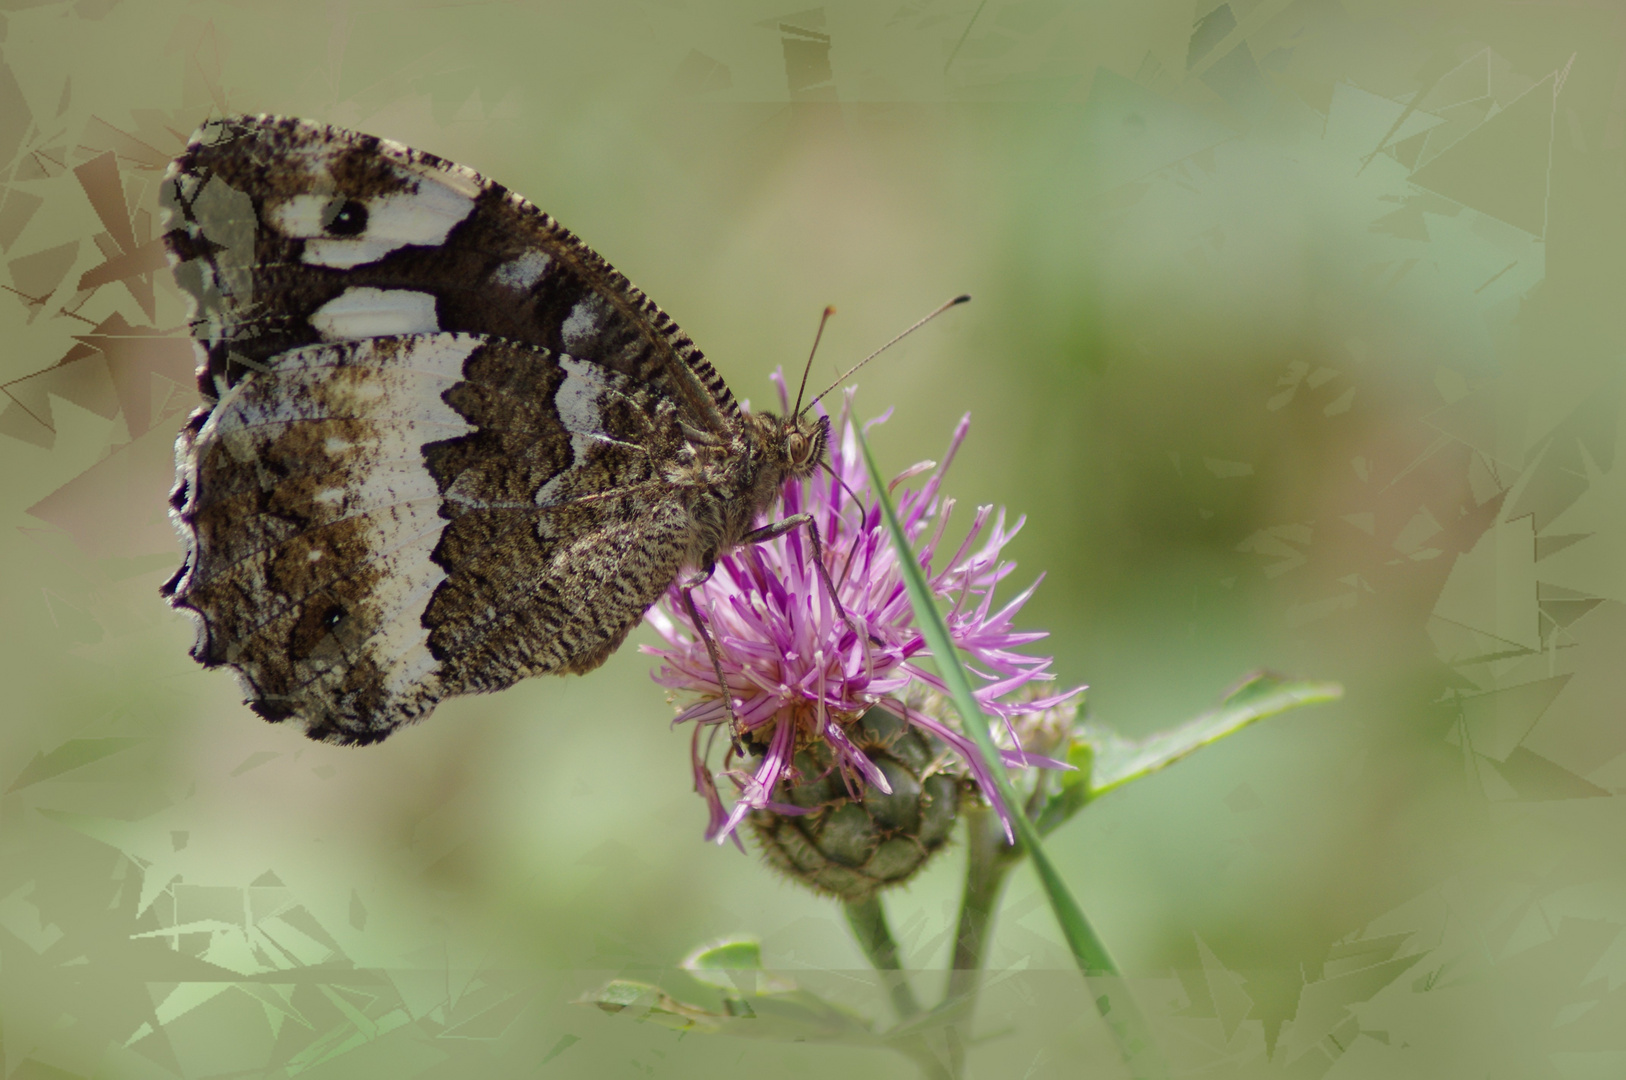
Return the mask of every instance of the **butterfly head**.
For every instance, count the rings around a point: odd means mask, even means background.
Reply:
[[[786,480],[807,478],[825,463],[830,425],[828,416],[805,414],[780,417],[775,413],[746,414],[750,442],[755,448],[750,456],[755,462],[752,483],[756,490],[752,501],[758,510],[778,497],[781,486]]]
[[[788,476],[805,477],[815,471],[824,461],[829,434],[830,424],[828,415],[811,416],[805,414],[788,417],[781,421],[781,437],[780,442],[784,468]]]

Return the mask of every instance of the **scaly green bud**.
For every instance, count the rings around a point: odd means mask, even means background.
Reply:
[[[906,882],[947,842],[956,821],[965,780],[941,768],[947,761],[942,744],[880,709],[872,709],[845,733],[884,774],[892,791],[889,795],[856,779],[851,780],[861,799],[853,800],[826,741],[815,741],[794,756],[796,774],[781,781],[773,800],[809,810],[804,815],[782,814],[769,809],[753,810],[748,819],[761,843],[766,861],[814,890],[850,902],[863,901],[879,889]]]

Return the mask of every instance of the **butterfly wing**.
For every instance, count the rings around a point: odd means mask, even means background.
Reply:
[[[197,660],[236,667],[255,710],[272,720],[301,717],[313,738],[370,742],[429,711],[445,695],[500,688],[533,673],[588,670],[604,660],[676,575],[695,532],[690,505],[668,479],[694,431],[736,432],[740,414],[725,385],[674,323],[598,256],[532,204],[462,167],[384,140],[284,117],[236,117],[204,125],[164,182],[167,234],[178,282],[194,297],[204,406],[179,438],[175,518],[190,551],[165,592],[200,619]]]
[[[465,331],[521,341],[606,366],[674,401],[693,427],[725,434],[739,420],[738,406],[712,366],[672,320],[603,259],[532,203],[466,168],[387,140],[289,117],[238,116],[205,123],[173,165],[162,190],[166,234],[179,281],[198,303],[194,332],[208,356],[199,380],[206,399],[217,397],[244,375],[292,348],[326,341],[442,331]]]
[[[526,675],[591,668],[613,650],[677,572],[689,518],[682,500],[661,477],[659,463],[683,437],[674,406],[649,396],[624,376],[536,347],[474,335],[431,333],[311,346],[278,355],[274,369],[241,379],[184,438],[177,511],[193,538],[187,562],[172,584],[172,601],[200,616],[194,655],[203,664],[236,667],[255,710],[271,720],[300,716],[313,738],[368,743],[427,713],[443,696],[501,688]]]

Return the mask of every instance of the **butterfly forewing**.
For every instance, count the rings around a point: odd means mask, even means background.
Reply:
[[[178,278],[199,302],[197,334],[208,354],[207,397],[288,349],[323,341],[440,331],[466,331],[526,342],[612,368],[675,402],[693,426],[721,433],[739,418],[733,398],[709,363],[675,323],[592,250],[527,200],[463,167],[390,141],[292,118],[235,116],[201,127],[165,184],[164,201]]]

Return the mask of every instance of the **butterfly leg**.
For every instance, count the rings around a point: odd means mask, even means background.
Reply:
[[[692,597],[692,590],[707,583],[716,567],[713,562],[680,585],[680,594],[687,613],[706,649],[730,720],[730,729],[735,749],[744,754],[738,740],[745,729],[734,708],[733,696],[724,676],[718,650],[715,641],[703,622]]]
[[[813,563],[823,585],[831,599],[838,615],[859,640],[881,645],[881,641],[860,629],[841,603],[834,584],[825,565],[822,542],[815,520],[811,514],[801,513],[763,526],[746,534],[741,539],[741,544],[760,544],[774,539],[804,525],[807,529],[813,551]],[[868,666],[868,653],[866,648],[866,666]]]

